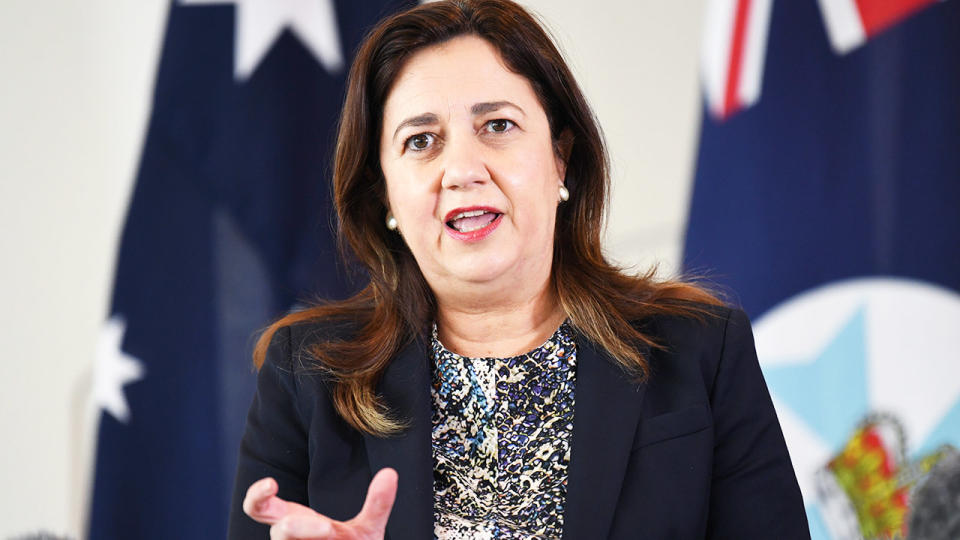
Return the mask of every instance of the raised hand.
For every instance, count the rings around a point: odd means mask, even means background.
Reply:
[[[395,499],[398,479],[398,474],[392,469],[386,468],[379,471],[371,481],[363,507],[355,517],[347,521],[336,521],[300,504],[277,498],[278,484],[273,478],[264,478],[254,483],[248,488],[243,504],[243,511],[257,522],[271,525],[270,540],[383,540],[386,524]]]

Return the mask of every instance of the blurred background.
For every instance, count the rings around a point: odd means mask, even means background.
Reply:
[[[76,538],[222,538],[236,444],[253,388],[249,352],[254,331],[312,293],[335,296],[349,288],[347,275],[331,266],[326,162],[345,69],[365,27],[402,2],[353,2],[325,0],[53,1],[6,0],[0,4],[0,198],[0,297],[6,360],[0,364],[0,474],[8,488],[0,498],[0,538],[44,531]],[[910,496],[960,441],[960,294],[960,151],[958,2],[819,0],[789,3],[770,0],[622,1],[528,0],[561,46],[605,132],[613,164],[613,191],[606,245],[611,258],[641,271],[655,264],[664,278],[685,269],[711,278],[754,318],[758,350],[794,458],[815,538],[880,538],[908,532]],[[861,494],[845,469],[868,438],[886,465],[868,479],[884,488]]]

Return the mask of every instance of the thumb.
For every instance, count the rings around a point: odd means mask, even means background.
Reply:
[[[395,500],[398,483],[398,475],[396,471],[390,468],[380,469],[371,481],[364,504],[359,514],[350,521],[366,534],[383,534]]]

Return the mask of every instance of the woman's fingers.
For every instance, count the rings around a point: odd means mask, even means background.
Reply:
[[[272,478],[264,478],[252,484],[248,489],[243,502],[243,509],[246,514],[258,522],[272,525],[281,519],[286,515],[286,502],[276,496],[278,489],[277,482]]]
[[[398,481],[398,476],[395,470],[386,468],[379,471],[371,481],[364,504],[359,514],[348,523],[359,529],[362,534],[371,535],[378,538],[382,538],[388,518],[395,500]]]
[[[299,519],[304,517],[321,516],[311,509],[298,503],[286,501],[276,496],[278,490],[278,486],[275,480],[268,477],[257,481],[249,487],[243,503],[243,511],[257,522],[272,525],[279,523],[285,518],[291,518],[295,517]]]
[[[278,489],[276,481],[271,478],[265,478],[256,482],[249,487],[243,503],[244,512],[258,522],[271,525],[271,540],[284,540],[306,538],[318,539],[323,538],[383,538],[387,521],[395,500],[398,481],[398,474],[392,469],[383,469],[377,473],[371,481],[363,507],[358,515],[346,523],[336,522],[300,504],[285,501],[276,496]]]

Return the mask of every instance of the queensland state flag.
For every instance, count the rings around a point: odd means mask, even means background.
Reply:
[[[718,282],[752,316],[761,363],[787,439],[815,539],[902,538],[960,538],[957,521],[960,479],[960,183],[960,2],[927,0],[709,0],[703,54],[704,115],[684,255],[686,271]]]
[[[338,266],[329,193],[330,160],[350,57],[366,30],[381,17],[406,4],[400,1],[266,0],[195,0],[171,3],[148,131],[121,241],[110,318],[105,324],[96,361],[94,395],[100,414],[89,537],[93,539],[224,539],[237,452],[255,381],[250,355],[255,331],[308,296],[342,297],[352,292],[345,271]]]

